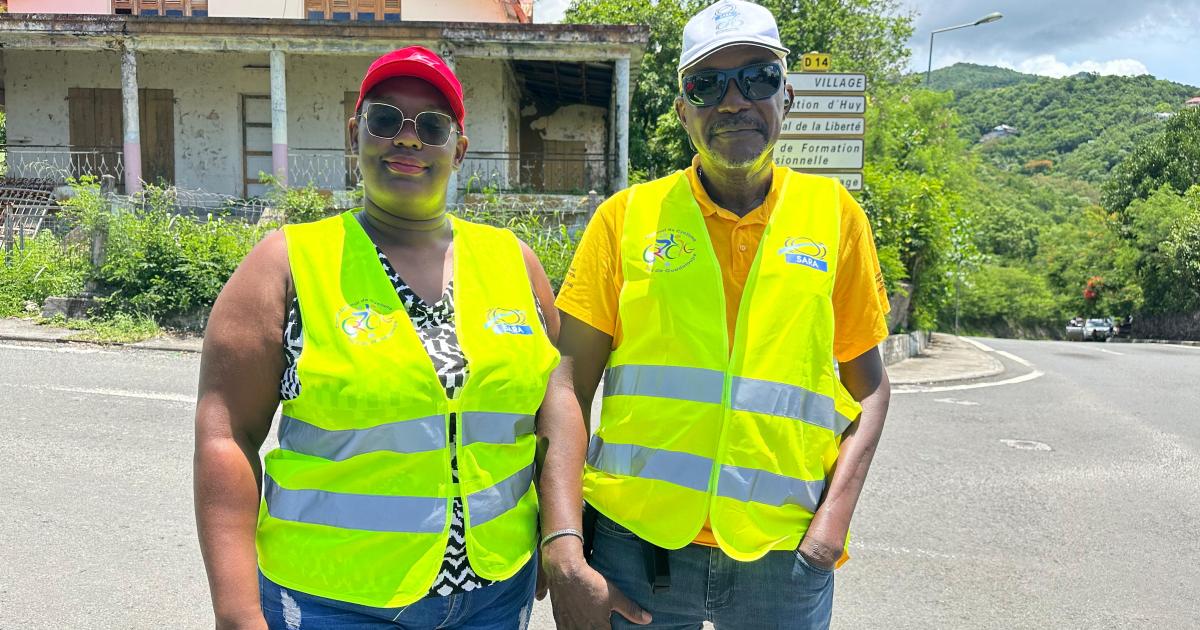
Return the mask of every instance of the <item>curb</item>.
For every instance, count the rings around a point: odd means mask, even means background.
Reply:
[[[901,386],[933,384],[987,378],[1003,374],[1007,369],[1003,363],[994,357],[995,350],[964,337],[949,335],[969,345],[977,352],[987,357],[991,362],[990,368],[968,372],[960,372],[932,378],[916,379],[900,379],[890,380],[890,384]]]
[[[1129,343],[1148,344],[1173,345],[1191,347],[1200,347],[1200,341],[1180,340],[1135,339],[1124,339],[1118,340],[1115,338],[1109,338],[1108,343]]]
[[[71,344],[88,345],[104,347],[126,347],[135,349],[165,352],[180,352],[198,354],[201,350],[199,348],[171,342],[150,340],[129,343],[121,342],[101,342],[92,340],[76,339],[65,337],[12,334],[0,333],[0,341],[11,341],[47,344]]]

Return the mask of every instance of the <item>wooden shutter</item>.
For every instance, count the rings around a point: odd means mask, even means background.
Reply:
[[[175,184],[174,120],[174,102],[172,90],[150,89],[143,89],[139,91],[140,135],[143,180],[152,184]]]

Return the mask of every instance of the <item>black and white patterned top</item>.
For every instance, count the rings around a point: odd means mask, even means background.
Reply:
[[[467,376],[466,360],[458,341],[454,320],[453,282],[449,282],[441,298],[432,305],[427,304],[401,279],[382,251],[376,248],[380,261],[397,292],[432,362],[449,398],[454,398],[465,383]],[[476,575],[468,561],[465,544],[465,532],[462,499],[455,496],[453,503],[453,514],[447,546],[439,572],[429,592],[429,596],[443,596],[470,591],[493,583]],[[301,386],[296,371],[296,364],[303,346],[302,326],[298,297],[292,302],[287,318],[284,347],[286,366],[281,382],[281,400],[290,400],[299,396]],[[458,482],[455,427],[456,423],[452,413],[450,420],[449,443],[453,481]]]

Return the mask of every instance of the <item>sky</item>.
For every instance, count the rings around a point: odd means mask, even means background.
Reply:
[[[1065,76],[1082,71],[1126,75],[1152,74],[1160,78],[1200,87],[1200,0],[900,0],[903,10],[916,12],[915,32],[909,43],[912,53],[911,70],[926,70],[930,30],[971,22],[996,10],[1005,15],[999,22],[937,34],[935,38],[933,68],[943,67],[960,61],[1013,68],[1022,72],[1051,76]],[[558,22],[571,0],[535,0],[534,19],[538,22]]]

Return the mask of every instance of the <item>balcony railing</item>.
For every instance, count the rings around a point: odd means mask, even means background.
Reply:
[[[458,176],[458,186],[461,191],[475,193],[487,191],[571,194],[584,194],[593,190],[600,192],[608,191],[609,157],[600,153],[567,154],[524,152],[468,152]],[[320,189],[337,190],[355,187],[358,183],[356,155],[346,153],[341,149],[295,149],[289,152],[289,182],[296,187],[311,183]]]
[[[99,178],[110,174],[118,183],[124,180],[123,156],[121,147],[66,147],[62,146],[10,145],[0,147],[0,177],[47,180],[62,183],[71,178],[77,178],[84,175],[93,175]]]

